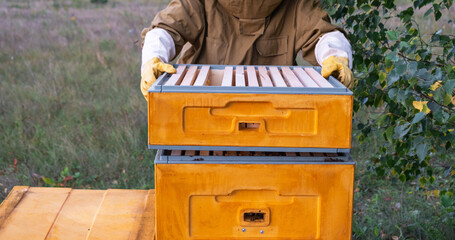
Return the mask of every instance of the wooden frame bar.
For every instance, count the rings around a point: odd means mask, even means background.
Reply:
[[[268,72],[265,66],[259,66],[258,69],[259,75],[261,86],[266,87],[273,87],[273,84],[268,74]]]
[[[282,67],[282,73],[285,79],[288,83],[290,87],[304,87],[303,85],[289,67]]]
[[[224,73],[222,81],[222,86],[232,86],[233,78],[233,67],[228,66],[224,68]]]
[[[164,85],[166,86],[179,85],[183,78],[185,74],[186,66],[182,65],[177,68],[177,73],[172,75],[169,79]]]
[[[246,86],[245,81],[244,71],[244,67],[242,66],[236,66],[235,71],[235,86],[242,86],[242,87]]]
[[[183,86],[189,86],[193,85],[194,80],[196,79],[198,67],[196,66],[190,66],[187,72],[180,85]]]
[[[254,66],[247,66],[247,72],[248,82],[248,86],[255,87],[259,87],[259,85],[255,68]]]
[[[306,68],[305,70],[310,77],[321,87],[328,88],[333,88],[333,86],[315,70],[312,68]]]
[[[202,66],[197,77],[195,83],[194,81],[194,86],[204,86],[206,83],[208,78],[208,74],[209,72],[210,66],[206,65],[207,66]]]
[[[294,68],[294,72],[305,88],[306,87],[311,87],[318,88],[319,86],[302,68]]]
[[[287,85],[282,77],[280,72],[277,67],[269,67],[270,75],[275,87],[287,87]]]

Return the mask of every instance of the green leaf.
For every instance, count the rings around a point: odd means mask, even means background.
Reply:
[[[452,206],[453,204],[453,200],[450,196],[444,195],[442,195],[440,201],[441,199],[441,205],[447,208]]]
[[[405,122],[395,127],[395,133],[398,137],[400,140],[409,132],[411,128],[411,124],[409,122]]]
[[[390,40],[398,40],[399,36],[399,35],[398,31],[390,30],[392,31],[386,31],[386,33],[387,35]]]
[[[370,11],[372,9],[371,5],[365,4],[361,6],[361,9],[366,12]]]
[[[399,178],[401,182],[402,180],[402,182],[406,181],[406,176],[404,174],[400,174]]]
[[[385,134],[386,140],[388,140],[392,145],[393,141],[393,136],[394,128],[392,127],[388,127],[390,128],[387,128],[384,134]]]
[[[425,112],[422,111],[422,112],[417,113],[414,117],[411,124],[414,124],[419,122],[424,118],[425,118],[426,115]]]
[[[396,51],[394,51],[390,52],[388,55],[387,53],[386,59],[391,60],[389,61],[395,62],[399,60],[399,58]]]
[[[433,12],[433,8],[430,8],[425,12],[424,17],[426,17]]]
[[[382,126],[382,125],[386,120],[388,116],[387,114],[385,114],[381,115],[378,119],[378,125],[381,126]]]
[[[429,148],[429,146],[427,144],[423,143],[424,144],[420,144],[416,147],[417,151],[416,152],[418,157],[420,161],[423,161],[427,155]]]
[[[455,79],[451,79],[447,81],[443,84],[445,90],[446,90],[447,93],[451,94],[455,87]]]

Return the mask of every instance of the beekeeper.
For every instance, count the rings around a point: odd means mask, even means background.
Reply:
[[[322,65],[322,74],[325,78],[333,74],[345,85],[351,89],[353,78],[351,70],[352,64],[352,55],[351,46],[339,27],[331,24],[328,15],[311,0],[173,0],[167,7],[156,15],[149,28],[144,29],[142,33],[143,41],[141,75],[141,90],[145,97],[149,88],[163,72],[173,73],[177,71],[168,62],[179,54],[178,63],[191,64],[257,65],[296,65],[295,61],[297,53],[301,50],[304,59],[314,65]]]

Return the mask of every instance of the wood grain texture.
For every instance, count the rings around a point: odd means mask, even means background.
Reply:
[[[194,86],[204,86],[206,83],[208,78],[208,74],[210,69],[210,66],[206,65],[204,66],[202,66],[196,79],[194,83]]]
[[[197,66],[190,66],[182,81],[180,85],[183,86],[189,86],[193,85],[193,83],[197,76],[197,72],[198,68]]]
[[[106,235],[109,234],[108,239],[135,239],[141,228],[141,221],[144,211],[146,203],[148,192],[147,190],[128,190],[110,189],[104,192],[104,198],[98,210],[86,239],[88,240],[97,239],[106,239]]]
[[[16,240],[17,239],[46,239],[47,236],[62,207],[67,199],[71,191],[71,188],[29,188],[28,190],[5,221],[0,229],[0,239]]]
[[[303,87],[303,85],[297,77],[292,71],[289,67],[282,67],[282,72],[285,79],[290,87]]]
[[[242,66],[236,66],[235,71],[235,86],[242,87],[246,86],[245,81],[244,71],[244,67]]]
[[[302,83],[304,87],[308,87],[319,88],[319,85],[314,82],[312,78],[301,68],[294,68],[294,72],[295,74],[301,82]]]
[[[333,86],[320,74],[315,70],[312,68],[305,68],[305,70],[308,74],[320,87],[327,88],[333,88]]]
[[[213,151],[213,155],[216,156],[223,156],[224,155],[223,151]]]
[[[185,150],[185,156],[192,156],[196,155],[196,154],[195,150]]]
[[[233,80],[233,67],[227,66],[229,67],[225,67],[224,72],[222,83],[222,86],[232,86]]]
[[[28,191],[29,187],[27,186],[15,186],[8,195],[6,199],[0,204],[0,227],[1,229],[2,225],[17,205],[21,200],[24,194]]]
[[[171,156],[181,156],[182,154],[182,150],[172,150],[171,152]]]
[[[94,219],[96,218],[97,212],[104,199],[105,190],[82,190],[74,189],[61,209],[59,214],[48,235],[47,239],[51,240],[68,239],[68,235],[70,235],[72,239],[85,239],[91,228]]]
[[[257,74],[254,66],[247,66],[247,70],[248,86],[253,87],[259,87],[258,79],[257,78]]]
[[[14,210],[7,218],[4,224],[0,229],[0,239],[16,240],[31,239],[63,239],[67,240],[88,239],[154,239],[155,231],[155,190],[85,190],[62,188],[15,187],[14,189],[21,191],[21,200],[15,205]],[[0,211],[4,205],[16,200],[16,194],[10,194],[0,206]]]
[[[185,74],[186,68],[186,66],[182,65],[177,68],[177,72],[171,76],[168,80],[164,85],[167,86],[179,85],[183,78]]]
[[[265,66],[259,66],[258,69],[260,80],[261,86],[266,87],[273,87],[273,84],[270,78],[267,70]]]
[[[271,78],[275,87],[287,87],[287,85],[284,80],[278,68],[276,67],[269,67],[269,71],[270,71]]]
[[[203,156],[209,156],[210,155],[210,151],[200,151],[200,155]]]

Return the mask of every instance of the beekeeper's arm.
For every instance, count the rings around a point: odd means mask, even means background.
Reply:
[[[342,32],[344,32],[344,30],[332,24],[326,12],[321,9],[317,4],[310,4],[306,1],[300,1],[298,5],[298,13],[296,21],[297,38],[296,45],[300,47],[304,59],[314,65],[318,64],[322,66],[322,75],[325,77],[332,75],[336,76],[345,86],[352,88],[353,82],[353,77],[350,68],[352,65],[352,53],[350,44]]]
[[[179,53],[186,42],[193,44],[204,29],[204,13],[202,5],[199,1],[189,0],[174,0],[163,10],[159,12],[152,22],[151,27],[144,29],[142,33],[143,40],[141,74],[141,90],[147,101],[147,92],[150,87],[163,72],[173,73],[177,72],[171,64],[166,64],[173,59]]]
[[[351,46],[344,34],[338,31],[334,31],[326,34],[321,37],[316,45],[315,50],[315,56],[318,63],[323,67],[321,72],[322,76],[326,78],[333,74],[347,87],[352,89],[353,85],[353,75],[350,69],[352,68],[352,53]]]

